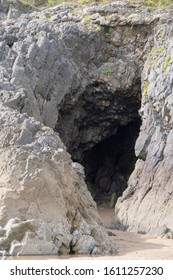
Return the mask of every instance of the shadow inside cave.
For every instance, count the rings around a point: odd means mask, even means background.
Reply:
[[[133,172],[137,158],[136,159],[134,147],[136,140],[138,136],[141,123],[140,119],[136,119],[136,120],[118,128],[116,134],[102,141],[97,144],[91,149],[85,152],[82,163],[84,167],[85,171],[86,178],[86,182],[91,193],[98,206],[99,205],[111,207],[114,207],[117,200],[122,195],[123,191],[127,188],[127,182],[131,173]]]
[[[58,121],[54,129],[59,133],[62,140],[71,156],[72,160],[83,165],[85,171],[86,183],[91,194],[97,205],[102,205],[114,207],[117,200],[126,188],[129,177],[133,171],[137,159],[135,155],[135,143],[139,134],[141,123],[141,119],[138,112],[141,104],[141,79],[135,78],[133,86],[115,91],[109,87],[106,83],[98,82],[94,82],[87,86],[85,90],[80,94],[75,101],[73,94],[67,96],[60,105]]]

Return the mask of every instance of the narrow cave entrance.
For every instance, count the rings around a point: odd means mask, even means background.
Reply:
[[[141,123],[140,119],[136,119],[136,120],[118,128],[116,134],[100,142],[93,147],[89,150],[85,152],[84,157],[82,163],[84,167],[85,171],[86,178],[86,182],[91,193],[94,199],[97,203],[97,205],[101,205],[110,207],[114,207],[117,200],[122,195],[123,191],[127,188],[127,182],[129,177],[133,171],[136,163],[136,158],[134,148],[136,140],[138,136]]]
[[[130,88],[117,91],[112,90],[103,82],[90,84],[80,95],[72,94],[63,99],[59,112],[59,118],[55,130],[59,132],[61,138],[66,146],[68,151],[71,155],[73,161],[82,164],[84,168],[87,186],[97,204],[113,208],[117,200],[122,194],[127,187],[127,182],[134,169],[136,161],[135,153],[134,149],[136,140],[138,136],[141,124],[141,120],[138,111],[140,107],[141,99],[141,84],[138,78]],[[76,101],[74,96],[77,96]]]

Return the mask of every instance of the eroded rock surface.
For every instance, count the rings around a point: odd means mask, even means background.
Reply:
[[[119,200],[115,212],[115,217],[116,223],[120,222],[121,226],[130,230],[145,232],[157,233],[164,236],[168,233],[167,238],[172,238],[173,224],[172,214],[173,212],[173,182],[172,178],[173,164],[172,152],[173,122],[173,106],[172,79],[173,75],[172,68],[173,57],[172,56],[173,48],[172,37],[173,27],[172,23],[166,24],[157,27],[154,39],[155,43],[146,61],[142,75],[143,89],[142,104],[140,112],[142,117],[142,124],[140,134],[136,144],[136,154],[139,159],[136,164],[135,169],[129,180],[129,185],[127,189]]]
[[[17,20],[15,13],[5,18],[1,17],[0,42],[0,101],[1,105],[0,116],[0,148],[1,152],[0,163],[0,250],[5,254],[56,254],[79,253],[108,253],[115,252],[115,246],[102,227],[96,210],[96,206],[84,181],[85,176],[81,164],[72,162],[66,146],[74,159],[82,162],[87,152],[100,142],[117,134],[118,129],[127,126],[132,122],[140,122],[138,112],[141,100],[141,75],[146,56],[157,42],[153,37],[156,31],[161,38],[161,48],[165,48],[165,52],[157,52],[158,56],[152,58],[150,54],[143,72],[143,83],[144,93],[142,109],[143,121],[141,132],[136,148],[139,159],[130,181],[137,180],[134,188],[130,187],[134,184],[129,182],[129,187],[117,204],[116,219],[125,226],[130,227],[134,225],[147,230],[155,216],[159,216],[163,206],[164,225],[171,229],[171,214],[167,213],[171,207],[171,184],[164,184],[165,192],[163,192],[163,177],[169,182],[171,166],[171,105],[171,90],[165,91],[171,83],[171,61],[169,57],[171,50],[171,41],[168,50],[165,46],[169,32],[161,32],[163,27],[169,31],[167,22],[173,10],[153,10],[117,1],[108,5],[83,8],[65,4],[49,9],[21,15]],[[143,227],[137,223],[138,217],[135,207],[140,204],[142,211],[148,207],[148,219]],[[156,93],[159,89],[162,81],[162,98],[154,102],[148,97],[149,91],[156,100]],[[153,191],[153,197],[158,193],[160,203],[154,204],[152,199],[145,200]],[[147,66],[152,59],[157,64],[156,71]],[[133,202],[139,189],[141,199],[138,205]],[[5,6],[2,5],[2,13],[7,13]],[[154,212],[151,216],[150,208],[151,202]],[[143,187],[143,182],[147,172],[148,177]],[[156,113],[151,109],[152,105],[156,107]],[[148,136],[144,137],[147,126]],[[163,200],[167,196],[164,208]],[[158,172],[164,172],[161,177]],[[165,169],[160,167],[165,164]],[[157,180],[153,181],[155,175]]]
[[[0,212],[0,245],[1,251],[5,251],[10,254],[66,254],[75,252],[78,253],[92,253],[93,250],[99,252],[107,252],[114,251],[114,247],[105,232],[99,229],[101,223],[96,211],[96,206],[82,178],[78,176],[74,169],[70,156],[66,151],[57,133],[54,133],[52,129],[44,126],[40,123],[29,117],[25,114],[21,114],[8,108],[1,106],[0,115],[1,134],[0,183],[0,198],[1,203]],[[97,232],[92,233],[93,230]]]

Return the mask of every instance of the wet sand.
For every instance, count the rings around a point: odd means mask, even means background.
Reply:
[[[100,258],[122,259],[139,259],[168,260],[173,260],[173,240],[160,238],[155,238],[151,236],[147,235],[120,231],[116,230],[111,230],[116,236],[112,237],[116,242],[118,249],[118,255],[116,256],[106,257],[102,257]],[[102,221],[105,226],[110,224],[112,219],[113,213],[114,210],[109,208],[99,208],[98,210],[101,217]]]

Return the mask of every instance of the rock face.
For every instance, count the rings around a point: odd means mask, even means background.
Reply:
[[[129,182],[129,186],[117,203],[115,218],[115,223],[124,227],[135,228],[145,231],[158,226],[163,226],[164,234],[170,233],[169,229],[172,229],[171,218],[171,134],[172,103],[171,94],[172,77],[171,66],[171,25],[166,24],[172,10],[155,11],[142,7],[126,5],[117,1],[109,5],[80,8],[76,6],[63,4],[53,8],[28,14],[22,14],[17,20],[15,14],[1,21],[0,38],[0,152],[0,250],[5,254],[19,255],[24,254],[115,253],[115,245],[102,227],[95,203],[84,181],[85,177],[83,168],[80,164],[84,165],[88,183],[94,194],[95,183],[91,177],[97,174],[98,181],[104,192],[108,192],[115,187],[114,195],[117,191],[115,174],[125,182],[125,186],[136,161],[134,153],[134,143],[138,135],[140,117],[138,113],[141,103],[141,72],[142,74],[143,92],[141,113],[143,122],[136,146],[136,155],[139,159]],[[114,148],[112,143],[108,161],[114,160],[109,169],[109,164],[104,168],[105,160],[104,156],[101,164],[94,160],[90,160],[93,150],[98,150],[99,143],[109,140],[104,147],[114,139],[116,144]],[[109,170],[112,180],[108,190],[108,174],[103,178],[98,175],[100,170]],[[7,13],[5,3],[9,1],[3,1],[2,12]],[[150,53],[143,70],[146,53]],[[81,163],[75,163],[71,160],[70,153],[74,160]],[[99,154],[95,153],[93,157],[97,158]],[[124,165],[126,154],[128,159]]]
[[[143,90],[142,103],[140,113],[142,117],[142,124],[140,134],[135,148],[138,159],[135,169],[130,178],[127,189],[116,205],[114,221],[121,227],[136,231],[156,233],[164,235],[173,230],[173,185],[172,181],[173,161],[172,153],[173,121],[173,103],[172,82],[173,72],[172,65],[173,59],[172,55],[173,45],[171,38],[173,30],[173,25],[166,23],[158,26],[155,33],[154,45],[145,64],[142,74],[142,86]],[[172,239],[172,233],[167,236]]]
[[[53,131],[58,118],[58,105],[65,95],[81,86],[85,86],[85,80],[80,83],[82,74],[78,65],[73,61],[74,50],[70,51],[70,47],[65,47],[65,42],[71,38],[72,43],[74,33],[80,38],[74,18],[68,19],[69,8],[63,5],[50,11],[46,11],[42,14],[38,13],[23,15],[17,20],[2,21],[0,51],[1,107],[0,119],[1,131],[1,152],[0,163],[1,169],[0,182],[0,250],[5,254],[19,255],[34,254],[103,253],[115,253],[115,245],[102,227],[101,222],[96,210],[96,205],[91,196],[83,179],[84,175],[81,165],[73,163],[57,133]]]
[[[26,114],[21,114],[8,108],[1,106],[0,121],[1,119],[1,149],[0,168],[1,172],[0,179],[0,195],[1,199],[0,216],[0,248],[8,254],[63,254],[74,253],[109,252],[114,247],[111,243],[105,232],[100,229],[101,225],[99,218],[96,212],[96,206],[91,197],[82,178],[78,176],[69,155],[66,151],[57,133],[54,133],[52,129],[44,126]]]

